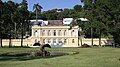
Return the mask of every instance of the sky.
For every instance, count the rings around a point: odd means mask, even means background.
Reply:
[[[29,11],[33,11],[33,6],[34,4],[39,3],[39,6],[40,4],[43,8],[42,11],[46,11],[52,9],[59,8],[57,9],[62,8],[62,9],[67,8],[72,8],[76,5],[78,5],[76,4],[82,5],[81,1],[79,0],[27,0],[28,4],[28,9]],[[18,3],[19,3],[23,0],[10,0]],[[4,1],[9,1],[7,0],[1,0]]]

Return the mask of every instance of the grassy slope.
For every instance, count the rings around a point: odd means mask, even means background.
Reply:
[[[46,50],[53,51],[60,51],[65,52],[63,51],[67,52],[76,51],[80,53],[78,54],[72,55],[68,55],[56,57],[50,58],[43,58],[30,60],[22,61],[16,60],[0,61],[0,67],[119,67],[120,65],[120,61],[117,59],[120,59],[120,49],[114,48],[51,48],[53,49],[48,49]],[[20,51],[35,50],[40,50],[37,48],[0,48],[0,53],[9,52]]]

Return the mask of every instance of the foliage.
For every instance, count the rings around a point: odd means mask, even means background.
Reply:
[[[2,36],[6,35],[6,36],[2,38],[6,38],[10,36],[7,34],[11,34],[13,39],[14,37],[15,39],[15,34],[18,38],[20,34],[21,36],[21,31],[20,33],[21,29],[21,23],[23,23],[24,32],[29,31],[28,29],[29,27],[28,26],[30,25],[29,22],[30,24],[29,19],[29,11],[26,9],[28,9],[27,4],[28,3],[24,0],[22,0],[24,1],[20,4],[12,2],[13,1],[4,2],[0,1],[1,2],[2,2],[2,7],[0,8],[1,10],[0,14],[1,12],[0,16],[1,14],[0,19],[0,20],[2,24],[0,24],[2,28],[1,27],[0,29],[2,29],[3,33],[1,31],[0,33],[2,33]],[[15,28],[15,24],[16,26],[16,31]],[[20,5],[22,6],[19,6]],[[20,7],[22,8],[19,8]],[[25,33],[24,34],[25,36]]]
[[[80,12],[82,10],[82,6],[80,5],[75,5],[74,8],[75,11]]]
[[[61,9],[53,9],[46,11],[40,12],[42,13],[38,12],[38,19],[49,20],[62,20],[64,18],[76,18],[83,17],[84,13],[83,14],[81,5],[76,5],[75,4],[74,9],[67,9],[69,8]],[[30,19],[35,19],[36,17],[35,18],[35,13],[34,12],[30,12],[32,18]],[[36,4],[35,3],[35,5],[36,5]],[[35,9],[35,6],[34,7]],[[40,5],[40,7],[41,7],[41,6]]]
[[[26,33],[30,31],[30,22],[29,19],[30,21],[29,15],[29,11],[26,9],[28,9],[27,5],[27,1],[25,0],[21,1],[23,2],[19,4],[17,3],[15,3],[12,1],[3,2],[0,0],[0,26],[1,24],[0,29],[0,33],[1,43],[3,38],[4,39],[9,38],[11,41],[11,38],[19,38],[25,36]],[[21,32],[23,29],[23,33]]]
[[[84,43],[84,44],[80,46],[83,48],[91,47],[92,46],[88,46],[90,45]]]
[[[85,14],[86,12],[85,17],[88,18],[91,26],[90,27],[94,28],[95,25],[96,29],[98,29],[100,33],[105,35],[105,34],[109,35],[110,34],[112,35],[115,41],[115,43],[120,44],[120,40],[119,35],[120,37],[119,33],[120,35],[119,29],[120,31],[119,23],[120,25],[120,19],[119,21],[120,17],[120,6],[117,5],[120,5],[119,0],[114,0],[116,1],[110,0],[93,0],[92,2],[89,0],[84,0],[85,6],[84,5],[85,12]],[[97,26],[96,27],[94,22],[97,22]]]

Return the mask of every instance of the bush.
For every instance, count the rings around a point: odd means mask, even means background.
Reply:
[[[83,48],[92,47],[90,45],[84,43],[81,47]]]

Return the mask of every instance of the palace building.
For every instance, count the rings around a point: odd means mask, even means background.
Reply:
[[[70,26],[67,26],[74,20],[71,18],[66,18],[62,20],[48,20],[46,21],[40,20],[39,19],[37,23],[36,20],[31,20],[32,24],[33,24],[32,29],[32,34],[31,38],[33,39],[35,43],[38,42],[41,44],[47,44],[47,43],[51,45],[53,47],[76,47],[80,46],[78,44],[78,28],[80,27],[76,26],[72,27],[72,29],[70,29]]]
[[[84,44],[92,45],[92,39],[90,38],[84,38],[84,36],[80,35],[79,37],[78,35],[78,31],[82,31],[80,27],[76,26],[74,26],[71,28],[70,29],[70,25],[73,21],[73,18],[65,18],[62,20],[46,20],[48,21],[40,20],[31,20],[32,28],[32,33],[31,33],[32,35],[30,37],[23,39],[23,46],[25,46],[34,47],[32,46],[36,43],[45,44],[49,44],[53,47],[79,47]],[[111,44],[115,42],[111,39],[103,38],[101,40],[101,45],[113,45]],[[11,43],[12,45],[10,46],[21,46],[21,39],[11,39]],[[3,39],[2,42],[3,46],[9,46],[9,41],[10,43],[9,39]],[[93,40],[93,44],[95,45],[99,45],[99,40],[98,38],[94,38]],[[78,20],[84,21],[88,21],[87,19],[83,18],[79,18]]]

